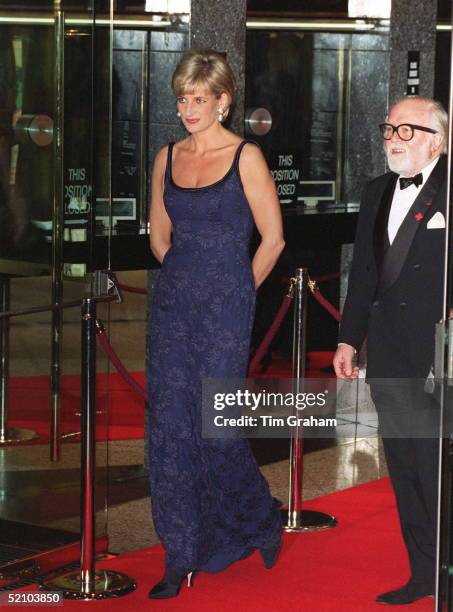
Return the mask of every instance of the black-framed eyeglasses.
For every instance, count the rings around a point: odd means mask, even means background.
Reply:
[[[431,128],[414,124],[401,124],[397,126],[387,123],[383,123],[378,125],[382,136],[384,140],[390,140],[395,132],[397,133],[401,140],[408,141],[412,139],[414,135],[414,130],[419,130],[434,134],[438,132]]]

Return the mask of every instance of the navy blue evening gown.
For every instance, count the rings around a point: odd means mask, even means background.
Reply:
[[[255,303],[255,290],[249,255],[249,243],[253,227],[253,219],[241,182],[238,166],[239,157],[245,140],[238,147],[231,169],[222,179],[209,186],[197,188],[181,188],[173,182],[171,169],[173,142],[169,146],[165,177],[164,204],[173,226],[172,246],[166,254],[155,286],[150,323],[150,352],[148,378],[150,414],[149,427],[150,445],[150,481],[154,525],[165,549],[167,566],[184,570],[201,569],[214,572],[220,571],[252,550],[278,538],[281,527],[278,502],[270,494],[267,482],[259,471],[247,439],[204,439],[201,434],[202,378],[242,378],[246,376]]]

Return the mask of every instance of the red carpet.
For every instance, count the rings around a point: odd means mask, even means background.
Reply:
[[[97,376],[97,410],[99,414],[97,424],[97,440],[144,439],[144,403],[140,398],[123,380],[118,373],[113,372],[109,375],[100,372]],[[37,432],[40,437],[36,440],[26,444],[41,444],[49,442],[50,404],[50,382],[49,377],[42,376],[12,377],[9,387],[9,427],[27,428]],[[80,377],[76,375],[62,377],[61,407],[62,411],[62,429],[63,433],[80,431]],[[330,366],[333,356],[332,352],[313,352],[307,354],[307,376],[315,378],[328,377],[333,375],[322,370]],[[291,361],[275,358],[265,372],[256,377],[291,377]],[[141,386],[145,385],[143,372],[132,372],[132,376]],[[64,441],[79,441],[79,436],[69,436]],[[108,422],[106,416],[108,410]]]
[[[137,590],[123,598],[91,602],[64,601],[64,611],[85,609],[114,612],[131,609],[135,612],[149,611],[192,612],[381,612],[388,608],[374,602],[375,594],[401,585],[408,576],[408,565],[397,522],[393,496],[387,478],[316,499],[308,503],[306,508],[323,510],[335,514],[340,522],[338,527],[318,533],[286,534],[283,548],[277,564],[272,570],[265,570],[257,553],[248,559],[236,563],[221,574],[201,574],[195,577],[193,589],[187,589],[184,585],[178,598],[162,601],[149,601],[146,596],[149,589],[161,576],[163,553],[161,546],[127,554],[100,564],[99,568],[121,571],[134,578],[138,584]],[[410,605],[410,612],[428,612],[434,609],[433,599],[424,599]]]
[[[97,440],[123,440],[144,438],[144,403],[129,387],[117,373],[106,374],[100,373],[97,377],[97,387],[96,408],[98,413],[97,424]],[[41,437],[33,443],[47,443],[49,439],[50,407],[50,377],[37,376],[11,378],[9,390],[9,427],[20,427],[35,430]],[[80,430],[80,377],[76,375],[62,377],[61,407],[62,413],[62,432],[76,432]],[[136,372],[131,374],[140,385],[144,385],[144,372]],[[65,441],[78,441],[80,437],[68,437]],[[108,410],[108,420],[105,416]]]
[[[334,372],[332,368],[332,362],[335,353],[332,351],[315,351],[306,353],[306,378],[329,378],[334,377]],[[276,358],[275,356],[269,366],[263,373],[255,374],[256,378],[264,377],[265,378],[291,378],[292,374],[292,363],[290,359]]]

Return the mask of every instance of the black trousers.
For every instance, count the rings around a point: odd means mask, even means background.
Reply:
[[[438,494],[439,430],[439,407],[432,395],[424,393],[423,380],[394,380],[388,379],[384,381],[370,381],[371,395],[378,414],[380,433],[382,437],[389,474],[394,489],[402,533],[409,557],[412,581],[434,585],[436,560],[436,537]]]

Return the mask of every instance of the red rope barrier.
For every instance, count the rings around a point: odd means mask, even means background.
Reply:
[[[146,289],[141,288],[122,284],[118,284],[118,287],[122,290],[127,292],[141,294],[145,295],[148,293]]]
[[[267,351],[289,309],[292,299],[292,291],[290,287],[290,292],[285,296],[274,320],[267,332],[263,340],[256,351],[249,365],[249,377],[255,373]],[[329,314],[339,322],[341,318],[341,314],[321,293],[315,282],[331,280],[339,277],[341,273],[333,273],[321,276],[314,279],[310,279],[309,286],[311,292],[313,296],[318,302],[322,306],[326,309]],[[291,279],[288,279],[291,283]]]
[[[105,330],[101,322],[97,320],[96,325],[97,336],[104,351],[120,375],[127,384],[146,402],[148,399],[147,391],[134,379],[125,367],[111,345],[105,332]]]
[[[323,306],[328,313],[339,322],[341,319],[341,315],[339,311],[322,295],[318,288],[316,288],[311,291],[313,296],[318,302],[322,306]]]
[[[274,319],[266,334],[255,353],[249,365],[248,373],[250,377],[258,368],[271,343],[288,311],[293,299],[293,283],[291,280],[291,285],[288,294],[285,295],[278,311]]]
[[[293,299],[294,279],[289,279],[290,287],[288,292],[284,297],[275,317],[249,364],[248,375],[252,376],[258,368],[269,347],[281,325],[289,309]],[[96,325],[97,335],[104,351],[116,369],[123,379],[144,401],[148,400],[147,392],[130,374],[123,364],[110,343],[101,322],[97,320]],[[330,315],[340,322],[341,317],[340,313],[320,292],[315,280],[310,279],[309,284],[310,291],[319,304],[324,307]],[[147,294],[147,290],[126,285],[119,285],[121,290],[142,294]],[[339,273],[335,273],[320,277],[316,280],[328,280],[339,277]]]

